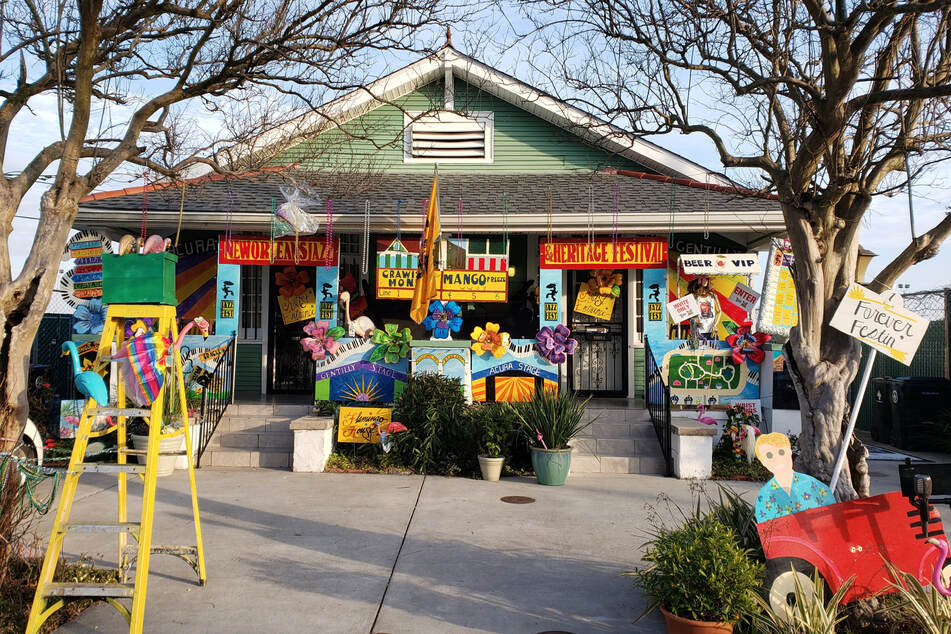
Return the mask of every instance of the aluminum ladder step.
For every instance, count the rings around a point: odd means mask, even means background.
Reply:
[[[89,414],[96,416],[114,416],[137,417],[149,417],[153,414],[150,409],[140,408],[98,407],[89,409]]]
[[[109,598],[133,598],[134,586],[129,584],[111,583],[100,584],[92,583],[67,583],[52,583],[47,585],[44,590],[44,595],[50,597],[86,597]]]
[[[140,526],[140,522],[107,522],[97,523],[75,522],[68,522],[63,525],[63,530],[69,532],[92,533],[112,533],[133,532],[139,530]]]
[[[118,453],[137,456],[147,456],[148,450],[126,448],[119,448]],[[183,456],[187,455],[187,450],[174,450],[172,451],[159,451],[158,456]]]
[[[146,465],[132,464],[127,464],[123,465],[111,463],[77,463],[73,466],[77,468],[79,472],[90,473],[100,473],[115,474],[124,473],[145,474]],[[75,473],[75,471],[68,471],[68,473]]]

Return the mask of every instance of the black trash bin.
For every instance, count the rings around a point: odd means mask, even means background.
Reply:
[[[892,425],[889,381],[891,377],[876,377],[871,379],[871,390],[873,415],[874,419],[871,429],[871,436],[874,441],[885,442],[890,442]]]
[[[927,377],[897,377],[888,380],[889,398],[891,406],[891,444],[902,449],[928,449],[934,447],[941,426],[940,421],[946,410],[951,408],[951,381],[943,378]]]

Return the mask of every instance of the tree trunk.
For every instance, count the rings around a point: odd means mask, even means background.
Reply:
[[[41,215],[33,248],[19,276],[14,280],[0,283],[0,451],[10,451],[21,437],[29,414],[27,387],[30,353],[34,339],[50,299],[57,275],[62,253],[77,207],[75,201],[56,195],[56,190],[51,189],[42,196]]]

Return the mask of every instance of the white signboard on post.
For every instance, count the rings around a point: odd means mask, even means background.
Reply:
[[[761,272],[758,254],[725,254],[681,255],[679,259],[681,267],[685,274],[694,275],[712,275],[757,274]]]
[[[928,328],[929,320],[888,302],[886,298],[854,283],[849,288],[845,297],[839,305],[831,321],[830,325],[906,365],[910,364]]]
[[[760,297],[760,294],[744,284],[738,282],[728,299],[731,302],[749,313]]]
[[[696,298],[693,294],[688,294],[673,301],[667,304],[667,312],[674,324],[678,324],[684,321],[700,314],[700,309],[699,304]]]

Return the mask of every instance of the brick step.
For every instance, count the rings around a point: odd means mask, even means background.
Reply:
[[[291,468],[292,451],[287,449],[247,449],[209,446],[202,457],[201,463],[203,467],[276,468]]]

